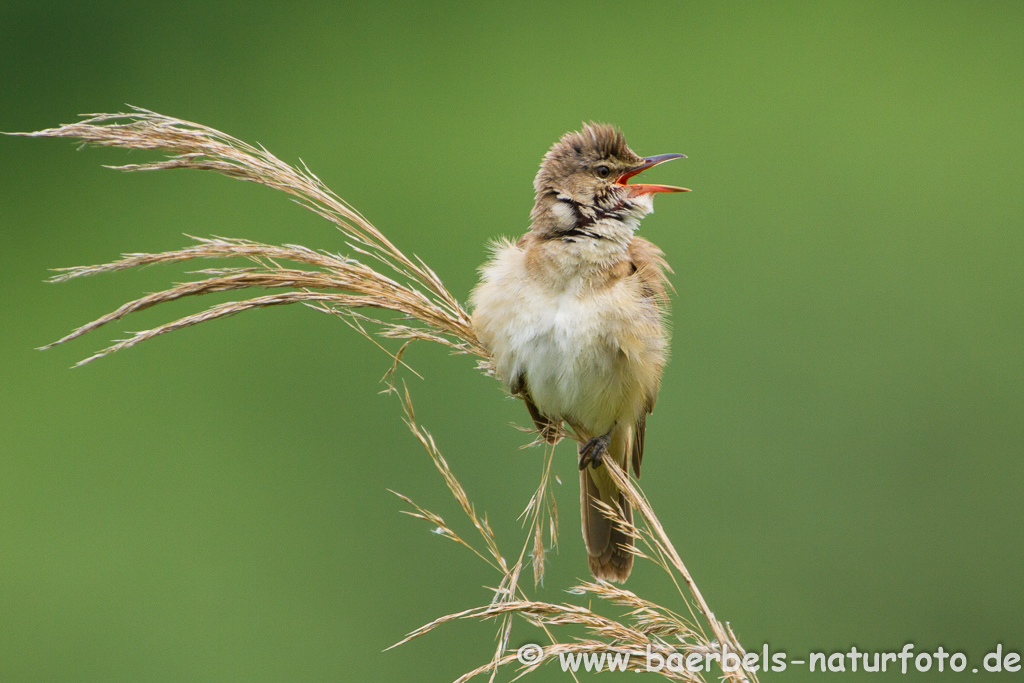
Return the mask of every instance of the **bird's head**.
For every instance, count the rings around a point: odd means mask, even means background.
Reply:
[[[629,179],[643,171],[665,161],[685,156],[680,154],[664,154],[645,158],[636,154],[627,146],[621,133],[616,127],[605,124],[588,123],[579,131],[565,134],[545,155],[535,180],[536,204],[531,215],[535,228],[552,238],[567,237],[607,238],[612,236],[608,232],[619,232],[626,227],[631,235],[639,220],[653,209],[652,195],[661,192],[687,192],[687,188],[648,184],[628,184]]]

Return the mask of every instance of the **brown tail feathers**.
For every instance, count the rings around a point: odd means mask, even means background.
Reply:
[[[582,530],[588,553],[589,565],[594,577],[613,582],[624,582],[631,572],[634,557],[631,549],[635,540],[618,528],[596,504],[594,500],[602,500],[601,494],[589,468],[580,471]],[[625,520],[631,524],[632,518],[631,506],[621,493],[615,492],[616,501],[608,500],[603,501],[613,508],[620,507]]]

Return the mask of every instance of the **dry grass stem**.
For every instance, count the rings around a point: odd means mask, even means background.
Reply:
[[[80,122],[18,136],[74,138],[86,144],[163,152],[162,160],[114,167],[129,172],[180,168],[206,170],[281,190],[302,206],[329,220],[341,231],[353,255],[346,256],[295,245],[270,245],[241,239],[193,238],[194,245],[170,252],[127,254],[109,263],[58,269],[53,282],[151,265],[196,260],[242,259],[246,266],[196,270],[197,279],[137,298],[86,324],[45,348],[67,342],[126,316],[170,301],[212,293],[258,289],[270,292],[214,305],[201,311],[131,335],[84,359],[80,365],[169,332],[258,308],[299,303],[336,316],[364,336],[406,340],[397,352],[386,351],[394,361],[384,377],[388,391],[399,395],[408,428],[424,448],[479,539],[472,541],[456,532],[445,519],[396,493],[411,509],[406,513],[429,523],[435,533],[468,549],[501,576],[488,604],[441,617],[409,633],[396,647],[452,621],[494,619],[498,625],[495,651],[489,661],[457,679],[459,683],[487,673],[492,681],[503,667],[519,663],[509,644],[516,617],[539,629],[548,643],[535,661],[518,667],[519,677],[565,655],[605,652],[630,653],[629,669],[641,670],[648,648],[664,656],[674,652],[707,656],[726,651],[745,653],[729,627],[716,619],[644,494],[621,468],[606,459],[608,470],[637,513],[635,525],[626,522],[621,511],[607,506],[603,513],[638,542],[634,552],[660,566],[675,583],[689,616],[685,616],[603,581],[583,581],[568,592],[623,611],[612,618],[571,602],[555,604],[532,599],[520,579],[527,563],[532,565],[534,592],[543,581],[547,549],[557,547],[558,513],[552,488],[554,447],[546,444],[538,485],[520,516],[525,533],[517,559],[508,562],[485,515],[480,513],[428,432],[417,423],[408,389],[396,387],[396,374],[409,343],[416,340],[437,342],[455,353],[476,355],[480,371],[494,375],[488,355],[473,333],[469,315],[432,270],[418,258],[406,256],[373,225],[321,182],[308,168],[289,165],[265,150],[206,126],[135,108],[129,113],[88,115]],[[735,682],[756,682],[756,675],[741,670],[722,672],[722,678]],[[668,679],[691,682],[704,680],[698,673],[659,671]],[[378,311],[391,311],[399,315],[379,316]]]
[[[184,296],[249,287],[284,287],[334,290],[345,294],[310,296],[277,296],[208,309],[208,315],[189,316],[161,328],[144,331],[83,361],[87,362],[169,331],[263,306],[305,302],[338,309],[377,308],[396,311],[421,325],[407,326],[378,321],[384,336],[441,342],[454,350],[477,355],[486,363],[487,355],[472,331],[468,314],[432,270],[418,259],[406,256],[373,225],[328,188],[307,167],[297,168],[285,163],[262,147],[255,147],[209,127],[136,108],[130,113],[88,115],[83,121],[41,131],[16,134],[32,137],[61,137],[77,139],[86,144],[161,151],[169,156],[161,161],[112,167],[126,172],[182,168],[214,171],[227,176],[264,185],[290,194],[296,202],[331,221],[344,234],[352,250],[391,272],[391,277],[355,259],[290,245],[281,247],[242,240],[200,240],[191,248],[155,254],[129,254],[112,263],[60,269],[53,280],[57,281],[158,263],[169,263],[198,258],[246,258],[257,264],[246,274],[230,270],[215,278],[174,288],[133,302],[80,328],[55,344],[72,339],[131,312]],[[288,261],[315,270],[305,276],[294,269],[281,274],[277,261]],[[289,274],[296,280],[289,284]]]

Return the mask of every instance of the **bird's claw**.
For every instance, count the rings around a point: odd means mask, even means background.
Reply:
[[[601,436],[592,438],[580,448],[579,453],[580,457],[579,468],[582,472],[587,466],[600,467],[603,463],[603,457],[606,452],[610,440],[608,435]]]

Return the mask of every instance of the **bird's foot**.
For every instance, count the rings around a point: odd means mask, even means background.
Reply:
[[[588,466],[600,467],[603,463],[603,456],[607,451],[607,447],[610,441],[610,436],[607,434],[589,440],[580,448],[579,453],[580,457],[579,464],[579,469],[582,471]]]

